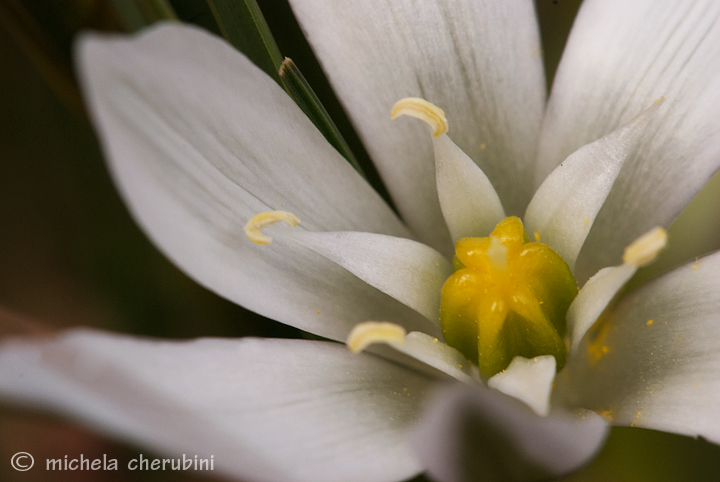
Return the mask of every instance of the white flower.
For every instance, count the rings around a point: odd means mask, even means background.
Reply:
[[[636,256],[584,283],[598,269],[619,264],[623,248],[654,226],[667,226],[720,165],[720,56],[720,4],[714,1],[586,0],[579,14],[546,106],[535,14],[530,1],[393,2],[338,0],[292,0],[294,11],[385,181],[406,226],[334,150],[275,83],[225,43],[191,27],[161,26],[135,39],[86,37],[80,45],[79,65],[89,103],[115,179],[137,221],[167,256],[206,287],[256,312],[329,339],[343,341],[357,323],[377,319],[437,337],[438,279],[444,280],[455,234],[479,218],[463,216],[462,201],[480,192],[492,198],[493,188],[456,190],[436,187],[434,154],[427,128],[418,122],[388,119],[392,104],[404,97],[424,97],[445,110],[451,131],[435,144],[440,156],[463,161],[452,140],[483,169],[508,214],[522,215],[537,187],[560,162],[586,144],[565,171],[556,170],[526,221],[568,261],[583,289],[568,315],[573,341],[568,362],[556,380],[552,404],[560,410],[542,418],[516,400],[480,384],[455,350],[422,335],[408,335],[399,352],[355,356],[337,342],[256,339],[165,342],[76,330],[52,340],[14,340],[0,344],[0,395],[10,400],[50,407],[165,453],[213,454],[218,471],[256,481],[396,481],[426,469],[442,480],[457,480],[466,475],[523,479],[562,473],[586,461],[604,439],[606,423],[589,411],[581,424],[567,412],[578,407],[600,411],[614,422],[701,436],[720,444],[720,349],[720,254],[709,255],[669,273],[619,301],[595,337],[580,338],[642,261]],[[554,365],[548,372],[545,357],[491,383],[544,413]],[[242,228],[255,214],[275,210],[292,211],[303,223],[277,232],[273,244],[258,247],[247,240]],[[418,421],[432,386],[450,374],[469,383],[446,386],[418,433],[417,453],[409,445],[408,432]],[[662,95],[669,100],[658,112],[618,129]],[[407,354],[426,361],[436,368],[418,365]],[[471,164],[471,179],[485,179]],[[566,220],[583,222],[578,231]]]

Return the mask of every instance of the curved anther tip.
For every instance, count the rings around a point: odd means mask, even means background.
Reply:
[[[667,244],[667,231],[661,227],[655,227],[638,238],[627,247],[624,252],[623,259],[624,263],[633,265],[638,267],[646,265],[653,261],[661,250],[665,248]]]
[[[447,132],[449,126],[443,110],[431,103],[421,98],[408,97],[410,98],[404,98],[395,103],[391,111],[391,119],[395,119],[399,116],[406,115],[420,119],[426,122],[433,130],[433,136],[437,137]]]
[[[406,331],[402,326],[388,322],[367,321],[359,324],[354,327],[348,336],[346,343],[349,349],[354,353],[360,353],[369,346],[376,343],[393,344],[400,345],[404,343]]]
[[[265,245],[272,242],[272,237],[263,234],[261,230],[276,223],[282,221],[291,226],[296,226],[300,221],[294,214],[284,211],[269,211],[260,213],[252,217],[243,228],[246,235],[249,240],[257,244]]]

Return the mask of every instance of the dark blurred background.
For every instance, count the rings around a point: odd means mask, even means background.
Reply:
[[[201,288],[167,261],[149,242],[131,220],[107,174],[95,136],[86,116],[72,70],[72,39],[82,29],[127,31],[130,27],[116,9],[120,0],[0,0],[0,253],[0,336],[82,325],[129,333],[170,338],[260,336],[301,337],[301,332],[249,312]],[[703,441],[641,429],[615,428],[600,456],[586,469],[563,480],[570,481],[720,481],[720,449]],[[14,472],[10,467],[11,455],[26,450],[42,460],[73,453],[92,458],[105,454],[123,461],[149,452],[105,439],[67,421],[14,407],[0,405],[0,481],[45,481],[46,471]],[[370,164],[300,31],[285,0],[260,0],[260,5],[283,55],[293,58],[330,113],[378,190],[383,190]],[[536,0],[550,82],[580,0]],[[56,472],[51,480],[96,481],[173,481],[212,480],[205,477],[167,472],[119,472]],[[220,32],[205,0],[171,1],[178,18]]]

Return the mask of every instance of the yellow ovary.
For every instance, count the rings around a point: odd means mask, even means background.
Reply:
[[[565,313],[577,293],[577,285],[565,261],[547,245],[537,242],[529,242],[520,218],[510,217],[501,221],[488,238],[462,238],[457,242],[454,266],[456,271],[446,282],[442,291],[440,319],[446,342],[460,351],[471,360],[477,361],[481,373],[489,377],[505,369],[515,356],[530,358],[543,355],[554,355],[559,370],[565,363],[566,349],[563,339],[565,332]]]

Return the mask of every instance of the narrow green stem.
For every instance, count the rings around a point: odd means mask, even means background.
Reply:
[[[335,149],[349,161],[359,174],[366,177],[361,167],[333,121],[315,93],[298,68],[291,59],[285,58],[279,70],[279,75],[283,85],[295,101]]]
[[[244,53],[254,63],[279,83],[278,70],[282,62],[282,58],[279,49],[255,0],[206,0],[224,38],[238,50]]]

